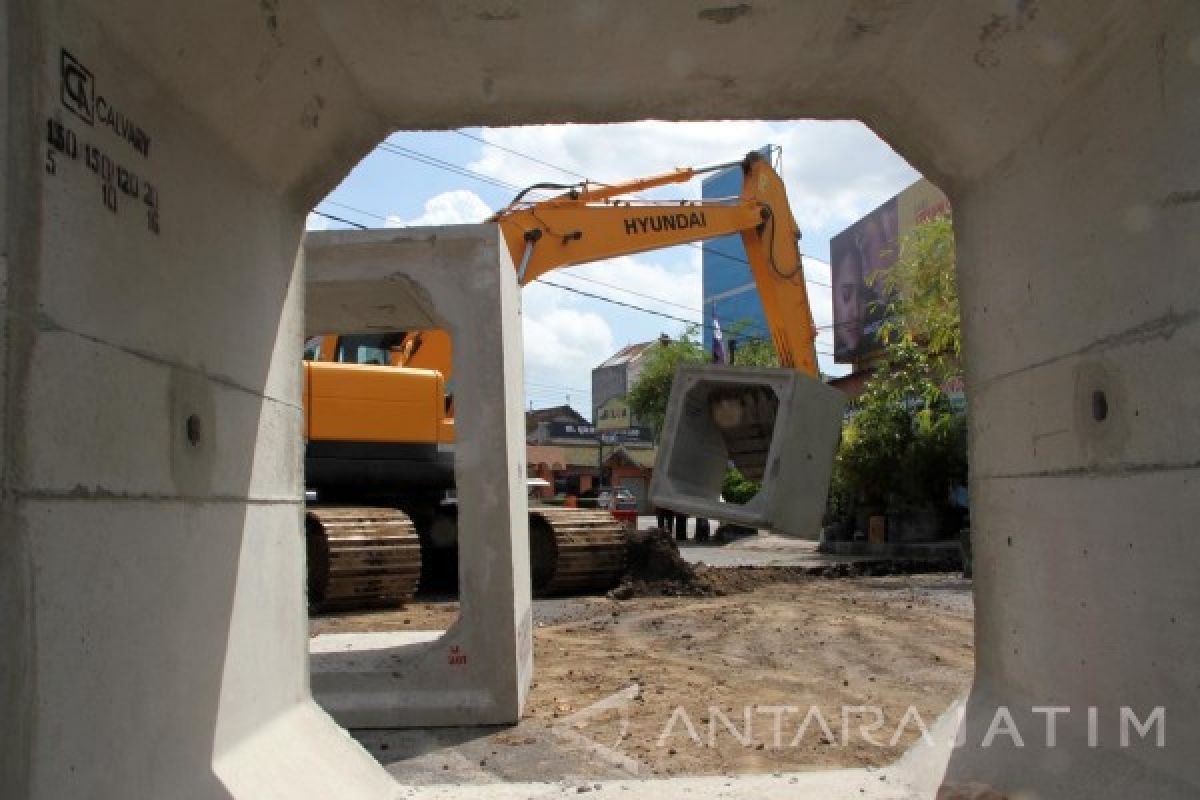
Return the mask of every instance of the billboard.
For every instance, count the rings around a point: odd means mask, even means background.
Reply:
[[[913,227],[949,211],[949,204],[944,194],[927,180],[921,179],[884,203],[832,238],[830,244],[835,361],[849,364],[879,350],[878,331],[884,319],[884,300],[879,296],[880,284],[868,285],[868,276],[887,269],[897,260],[901,240]]]

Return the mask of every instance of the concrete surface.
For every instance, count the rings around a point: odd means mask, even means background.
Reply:
[[[675,373],[650,488],[653,506],[755,528],[764,528],[785,536],[810,537],[819,530],[826,502],[833,460],[840,434],[845,394],[795,370],[754,367],[718,367],[711,365],[682,365]],[[722,481],[732,457],[715,417],[725,415],[725,427],[764,427],[773,422],[768,440],[763,441],[754,462],[761,465],[762,476],[748,475],[762,484],[759,493],[742,505],[720,501]],[[731,392],[765,393],[775,399],[774,414],[733,398]],[[714,405],[713,397],[726,398]]]
[[[522,347],[515,270],[494,226],[466,225],[396,230],[309,233],[302,249],[307,269],[306,327],[309,333],[436,328],[449,331],[455,343],[456,456],[455,473],[458,500],[460,616],[444,635],[400,643],[390,634],[361,634],[329,646],[319,636],[311,645],[311,684],[318,702],[343,725],[356,728],[513,723],[519,718],[532,673],[532,633],[524,454]]]
[[[702,776],[686,778],[650,779],[566,777],[553,781],[497,782],[492,774],[478,766],[477,755],[485,761],[490,750],[470,746],[483,732],[462,732],[455,749],[439,758],[428,756],[430,750],[451,742],[426,735],[399,744],[412,752],[417,763],[413,772],[402,771],[414,780],[401,796],[422,800],[462,800],[487,797],[502,800],[536,800],[586,794],[590,797],[676,798],[690,796],[720,800],[757,800],[770,797],[808,797],[832,800],[924,800],[933,796],[953,747],[962,708],[961,700],[930,726],[928,739],[920,739],[898,762],[884,769],[853,769],[747,775]],[[533,758],[541,760],[537,767],[553,775],[560,763],[546,759],[547,746],[535,747]],[[462,775],[461,786],[442,783],[438,774],[452,769]],[[381,742],[366,734],[362,741],[385,760],[389,760],[388,751],[379,751]],[[419,772],[424,768],[431,782],[426,783]]]
[[[818,542],[791,538],[764,532],[757,535],[739,538],[725,545],[697,543],[693,540],[678,543],[682,558],[693,563],[701,562],[714,567],[757,566],[782,566],[815,567],[870,561],[879,561],[890,558],[922,560],[946,558],[948,548],[937,546],[925,548],[910,546],[900,553],[878,552],[841,552],[827,553],[818,551]],[[959,553],[955,544],[949,554],[955,558]]]
[[[688,541],[677,542],[682,557],[689,562],[719,567],[747,567],[780,566],[815,567],[864,561],[877,561],[883,558],[916,559],[933,559],[956,558],[961,553],[957,542],[900,545],[874,544],[863,542],[821,542],[782,536],[761,530],[754,535],[742,536],[724,544],[713,542],[702,543],[695,540],[696,518],[688,518]],[[656,516],[643,515],[638,517],[638,529],[643,530],[657,527]],[[715,532],[718,522],[710,519],[710,530]]]
[[[247,797],[382,798],[398,792],[384,772],[310,701],[306,678],[302,576],[299,369],[303,275],[294,258],[305,214],[389,129],[642,119],[849,117],[862,119],[947,192],[955,208],[969,397],[978,609],[978,670],[966,727],[978,735],[1000,703],[1015,710],[1054,704],[1102,708],[1109,726],[1121,707],[1166,709],[1170,734],[1163,748],[1139,738],[1123,747],[1111,726],[1094,748],[1079,728],[1060,732],[1058,748],[968,745],[951,758],[949,780],[1055,798],[1194,797],[1200,789],[1200,705],[1192,668],[1200,647],[1197,517],[1200,512],[1200,392],[1197,386],[1200,226],[1200,6],[1189,0],[987,0],[835,5],[764,0],[717,7],[690,2],[412,3],[213,2],[162,7],[137,1],[7,0],[0,11],[8,123],[0,137],[4,171],[0,454],[0,711],[9,745],[0,752],[0,784],[12,798]],[[94,114],[100,98],[136,128],[132,140]],[[114,161],[139,177],[136,199],[131,180],[104,165]]]
[[[356,731],[352,733],[402,785],[530,783],[582,784],[628,777],[658,782],[670,776],[755,774],[885,766],[908,747],[878,749],[853,740],[834,748],[770,747],[770,722],[760,717],[749,745],[690,742],[677,726],[668,741],[659,741],[674,707],[686,707],[694,720],[709,702],[727,709],[787,703],[801,710],[820,702],[838,732],[839,704],[881,703],[889,717],[885,732],[896,727],[901,711],[916,700],[922,720],[931,725],[970,682],[974,658],[956,650],[971,639],[969,622],[958,639],[947,618],[972,618],[971,583],[954,577],[930,575],[766,583],[751,592],[704,600],[643,598],[615,603],[604,598],[539,598],[534,600],[535,652],[539,668],[522,721],[515,726]],[[407,633],[409,622],[423,626],[449,611],[425,606],[391,613],[318,619],[315,630],[344,632],[368,625]],[[790,620],[806,619],[806,633],[797,637]],[[620,757],[586,746],[590,742],[617,748]],[[594,710],[615,701],[619,716]],[[784,729],[791,731],[798,717],[789,717]],[[576,647],[591,654],[581,661]]]

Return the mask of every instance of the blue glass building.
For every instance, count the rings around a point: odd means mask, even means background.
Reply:
[[[736,338],[740,340],[751,338],[770,340],[763,307],[750,269],[740,235],[737,234],[704,241],[702,258],[703,338],[706,351],[712,354],[714,318],[718,320],[728,346],[731,332],[741,329]],[[738,166],[710,175],[702,184],[702,197],[706,200],[737,197],[741,193],[743,175]],[[759,150],[778,169],[780,148],[775,145],[767,145]]]

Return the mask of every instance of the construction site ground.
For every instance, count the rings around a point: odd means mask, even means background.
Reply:
[[[835,569],[815,572],[812,566],[851,561],[818,555],[810,544],[759,536],[722,547],[686,545],[680,551],[688,561],[739,565],[703,569],[702,596],[656,594],[656,585],[640,585],[634,596],[535,599],[535,676],[522,721],[513,727],[354,731],[356,737],[404,785],[552,781],[587,792],[590,781],[618,778],[775,773],[846,767],[881,767],[895,761],[969,686],[973,668],[971,584],[956,573],[844,576]],[[444,629],[454,620],[458,605],[451,599],[431,599],[394,611],[323,616],[311,620],[311,633]],[[802,570],[780,566],[780,559],[803,564]]]

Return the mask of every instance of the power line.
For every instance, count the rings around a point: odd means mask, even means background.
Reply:
[[[574,279],[587,282],[663,304],[702,314],[702,309],[668,300],[664,298],[640,292],[610,283],[563,270],[563,274]],[[386,221],[387,217],[342,203],[326,199],[325,203],[367,216]],[[332,215],[320,211],[314,210],[319,215],[364,229],[366,226]],[[734,258],[715,251],[709,251],[728,258]],[[821,284],[814,280],[810,282]]]
[[[572,292],[589,298],[692,325],[696,325],[712,331],[716,326],[705,324],[701,321],[691,320],[600,295],[549,281],[541,278],[537,282],[563,290]],[[587,281],[663,303],[702,313],[699,309],[675,303],[575,274],[567,273],[569,277]],[[311,213],[365,230],[367,226],[313,208]],[[816,330],[832,329],[839,326],[836,324],[814,326]],[[767,333],[761,326],[756,325],[752,327],[762,333]],[[823,355],[833,355],[833,353],[818,349],[817,352]],[[851,325],[855,322],[847,322],[840,325]],[[591,391],[589,390],[575,389],[572,391]]]
[[[461,176],[470,178],[496,187],[518,192],[523,188],[516,185],[404,146],[385,140],[378,147],[386,152]],[[573,176],[588,180],[578,173],[472,135],[455,130],[454,133]],[[703,243],[690,242],[680,244],[750,267],[748,260],[731,254],[705,247]],[[387,221],[386,216],[360,209],[337,202],[326,200],[329,204],[341,207],[369,217]],[[832,288],[830,284],[807,276],[804,281],[828,288]],[[646,199],[634,194],[635,198]],[[352,224],[345,220],[338,220]]]
[[[590,388],[584,389],[584,388],[559,385],[542,383],[526,380],[525,382],[526,386],[542,387],[547,389],[560,390],[575,392],[591,392]]]
[[[587,297],[616,305],[640,312],[707,329],[714,330],[716,326],[680,317],[664,312],[658,311],[604,296],[549,281],[544,278],[539,278],[536,282],[581,295]],[[832,351],[816,350],[823,355],[833,355]]]
[[[643,293],[620,286],[580,275],[569,271],[563,270],[562,274],[577,280],[595,284],[619,291],[624,292],[628,294],[697,313],[703,313],[701,309],[678,303],[656,296]]]
[[[531,162],[543,165],[560,172],[586,181],[587,177],[581,174],[553,164],[510,148],[488,141],[485,139],[465,132],[460,129],[453,132],[461,136],[512,154]]]
[[[384,140],[377,146],[386,152],[412,160],[425,165],[441,169],[460,176],[470,178],[485,184],[515,192],[519,192],[523,188],[499,179],[484,174],[425,153]]]
[[[600,295],[549,281],[543,278],[536,281],[546,285],[604,302],[691,325],[695,325],[714,331],[715,326],[706,324],[701,321],[691,320]],[[701,313],[700,310],[647,295],[581,276],[567,273],[569,277],[594,283],[649,299]],[[365,230],[367,226],[314,209],[312,213]],[[835,328],[836,325],[813,326],[818,330]],[[762,326],[754,325],[753,327],[762,333],[766,333]],[[833,355],[833,353],[817,349],[818,354]],[[573,391],[586,391],[579,388]]]
[[[367,226],[315,209],[312,209],[310,213],[335,221],[353,226],[359,229],[367,229]]]
[[[585,291],[577,288],[555,283],[539,277],[536,282],[579,294],[590,298],[678,321],[701,326],[710,329],[714,327],[695,320],[689,320],[662,312]],[[813,325],[817,331],[832,330],[837,327],[856,324],[852,322],[846,322],[826,325]],[[661,302],[667,302],[655,297],[638,293],[598,281],[590,281],[597,283]],[[763,334],[769,334],[768,330],[761,325],[753,324],[752,328]],[[702,313],[700,309],[673,303],[670,304],[698,313]],[[591,280],[581,276],[565,273],[570,277],[582,280]]]
[[[688,246],[698,249],[703,253],[714,255],[739,263],[746,266],[750,266],[748,260],[707,247],[702,243],[684,243]],[[832,288],[831,284],[812,278],[805,276],[805,283],[811,283],[828,288]],[[802,254],[802,258],[812,258],[816,260],[815,257]]]
[[[337,201],[329,200],[327,197],[322,203],[334,206],[357,213],[364,216],[384,221],[385,223],[389,221],[389,217],[352,206]]]
[[[483,138],[466,133],[457,129],[454,133],[467,138],[495,148],[532,162],[537,163],[558,171],[586,181],[587,177],[581,174],[526,154],[511,148],[491,142]],[[701,243],[684,243],[688,246],[748,266],[749,262],[745,259],[729,254],[707,248]],[[832,289],[830,284],[806,277],[806,281]],[[645,200],[644,196],[633,193],[632,197]]]
[[[519,186],[488,176],[465,167],[385,140],[378,147],[387,152],[464,177],[468,177],[490,185],[520,192]],[[689,324],[697,324],[710,329],[714,327],[661,312],[656,311],[548,281],[542,280],[547,285],[602,301]],[[703,314],[702,310],[571,273],[567,273],[571,277],[668,305]],[[577,177],[584,177],[577,173],[506,147],[460,131],[454,131],[458,134],[525,159]],[[684,243],[705,253],[709,253],[748,266],[749,262],[745,259],[710,248],[705,248],[703,243]],[[326,201],[330,204],[364,215],[387,221],[387,217],[334,201]],[[367,226],[333,215],[314,210],[318,215],[363,229]],[[832,289],[830,284],[806,277],[806,282]],[[816,326],[818,330],[822,329],[830,326]]]

